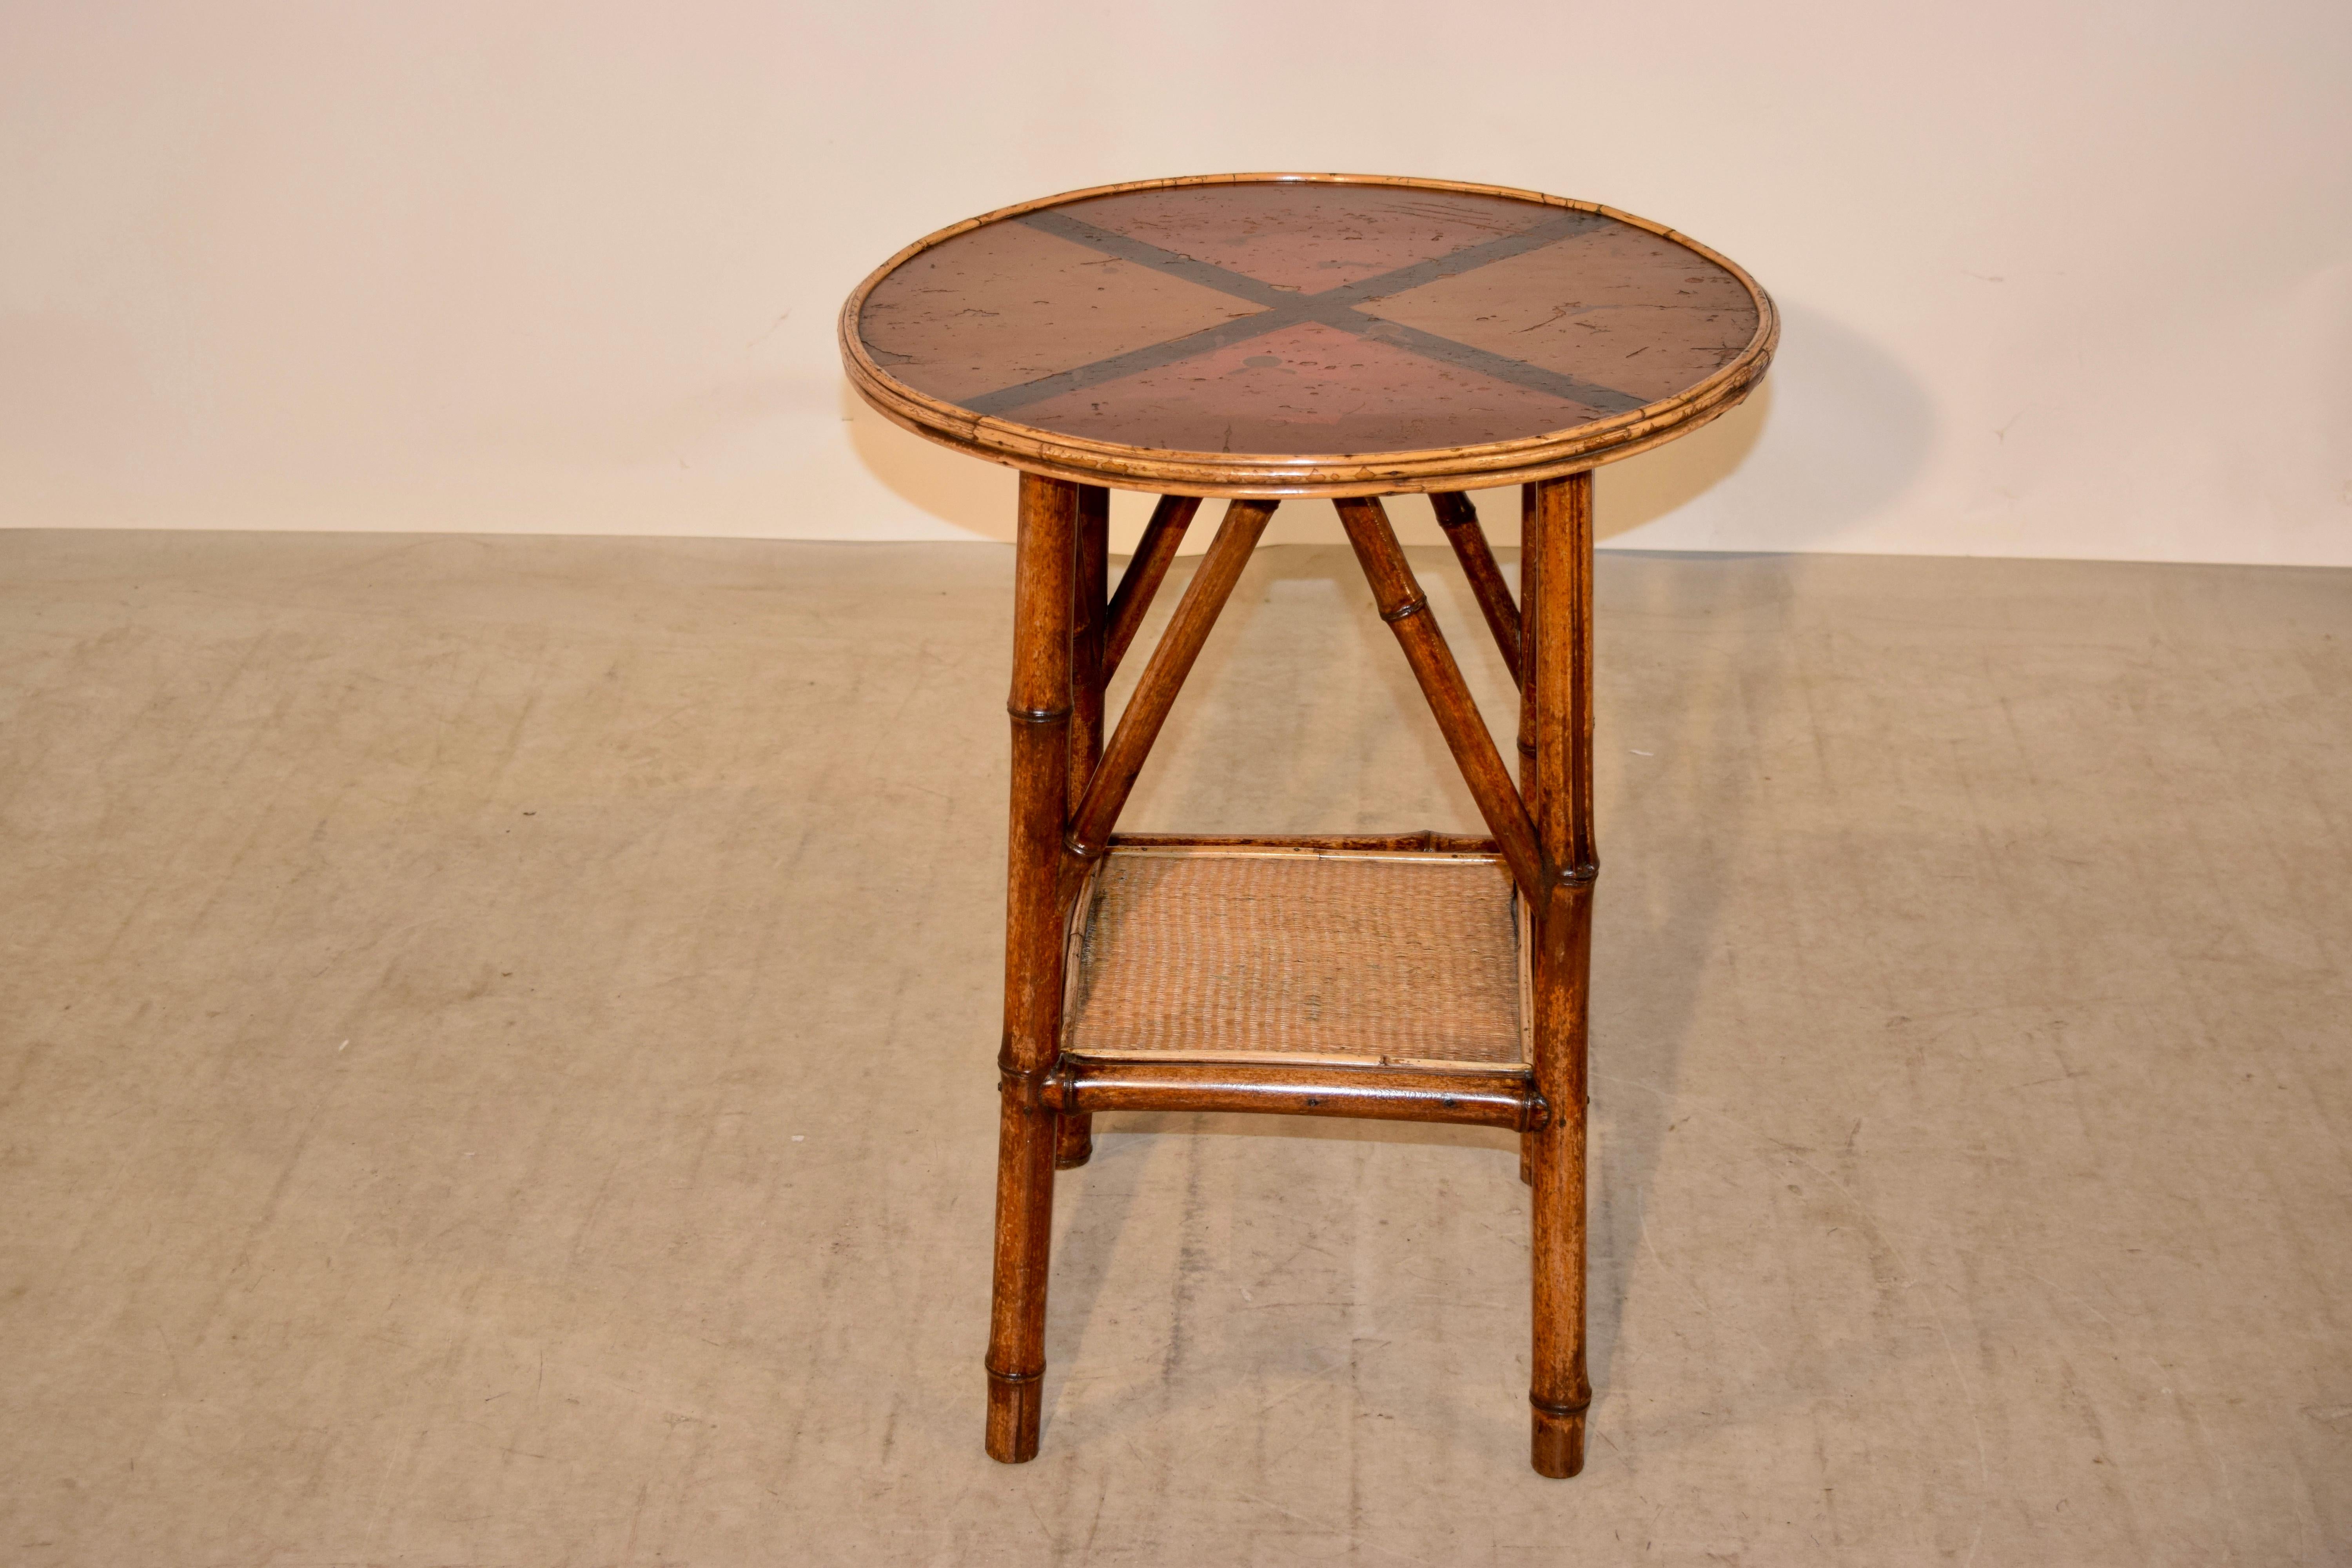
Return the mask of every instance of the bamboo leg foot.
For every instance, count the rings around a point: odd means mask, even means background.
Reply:
[[[1585,1365],[1582,1117],[1557,1116],[1553,1125],[1530,1138],[1534,1283],[1531,1464],[1538,1473],[1555,1479],[1576,1476],[1583,1466],[1585,1414],[1591,1395]]]
[[[1003,1463],[1022,1463],[1034,1459],[1039,1449],[1042,1405],[1042,1373],[1017,1376],[990,1371],[989,1376],[985,1448],[991,1458]]]
[[[1532,1410],[1531,1466],[1539,1474],[1549,1479],[1569,1479],[1577,1476],[1583,1468],[1585,1414],[1581,1409],[1572,1412],[1557,1412],[1537,1407]]]
[[[1008,1074],[1001,1136],[995,1266],[990,1347],[985,1363],[989,1384],[985,1450],[999,1462],[1016,1463],[1034,1458],[1038,1448],[1043,1374],[1045,1363],[1044,1339],[1054,1178],[1052,1165],[1055,1116],[1025,1094],[1030,1083]]]
[[[1087,1164],[1093,1152],[1091,1113],[1073,1112],[1058,1116],[1055,1165],[1057,1170],[1074,1169]]]

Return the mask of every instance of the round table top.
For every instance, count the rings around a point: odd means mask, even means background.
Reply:
[[[1204,495],[1346,495],[1493,486],[1576,471],[1657,444],[1735,405],[1762,376],[1778,336],[1771,300],[1737,264],[1660,226],[1597,205],[1498,187],[1373,176],[1246,174],[1148,182],[1070,193],[967,220],[908,247],[867,279],[845,305],[839,335],[850,379],[876,409],[915,432],[992,460],[1084,482]]]

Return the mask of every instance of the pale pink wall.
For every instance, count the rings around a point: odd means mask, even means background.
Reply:
[[[1778,293],[1790,324],[1770,397],[1681,445],[1605,473],[1603,527],[1623,544],[2352,563],[2352,7],[2338,0],[2148,0],[2144,5],[1625,4],[841,4],[113,5],[15,1],[0,16],[0,525],[637,531],[848,538],[1003,536],[1010,477],[933,449],[849,406],[833,359],[833,311],[860,274],[906,240],[969,213],[1052,190],[1147,174],[1278,166],[1432,173],[1587,195],[1667,220],[1739,258]],[[1290,530],[1322,531],[1328,510],[1297,508]]]

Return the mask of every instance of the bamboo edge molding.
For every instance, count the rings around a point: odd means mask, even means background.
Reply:
[[[1412,177],[1339,174],[1261,173],[1171,177],[1091,187],[1010,205],[945,227],[901,249],[863,280],[842,307],[837,333],[845,369],[861,399],[897,426],[944,446],[1022,469],[1088,485],[1155,489],[1170,495],[1236,498],[1374,497],[1389,494],[1494,488],[1561,477],[1645,451],[1711,421],[1739,404],[1763,377],[1777,348],[1780,321],[1771,298],[1743,268],[1713,249],[1665,226],[1603,205],[1507,186]],[[1713,374],[1681,393],[1606,418],[1543,435],[1476,445],[1299,458],[1257,453],[1155,450],[1064,435],[971,411],[898,382],[869,353],[857,327],[868,295],[885,278],[921,253],[990,224],[1104,196],[1186,187],[1284,184],[1399,187],[1504,198],[1607,217],[1661,237],[1721,268],[1745,287],[1757,307],[1758,323],[1748,345]]]

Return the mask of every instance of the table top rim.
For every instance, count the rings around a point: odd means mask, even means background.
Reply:
[[[897,425],[939,443],[997,463],[1085,483],[1203,496],[1342,496],[1499,487],[1590,468],[1662,444],[1734,407],[1761,380],[1777,346],[1780,321],[1772,299],[1738,263],[1665,225],[1598,203],[1507,186],[1412,176],[1324,173],[1263,172],[1162,177],[1084,188],[1014,204],[950,225],[905,247],[867,275],[845,300],[838,319],[838,339],[847,375],[863,400]],[[1117,195],[1195,186],[1282,184],[1355,184],[1492,196],[1601,216],[1664,237],[1722,268],[1748,289],[1759,310],[1756,331],[1741,353],[1696,385],[1638,408],[1572,427],[1489,443],[1390,452],[1302,455],[1180,451],[1068,436],[975,412],[897,381],[868,354],[858,328],[866,298],[877,285],[913,258],[976,229],[1049,208]]]

